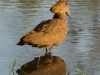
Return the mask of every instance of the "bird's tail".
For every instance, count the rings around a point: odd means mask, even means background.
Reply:
[[[21,46],[25,44],[24,41],[21,40],[16,44]]]

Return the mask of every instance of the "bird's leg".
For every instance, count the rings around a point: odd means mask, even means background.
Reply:
[[[51,55],[52,46],[51,46],[49,54]]]
[[[46,54],[45,52],[46,56],[48,53],[48,49],[46,47]]]
[[[51,46],[49,54],[51,57],[54,62],[54,59],[52,55],[51,54],[52,46]]]

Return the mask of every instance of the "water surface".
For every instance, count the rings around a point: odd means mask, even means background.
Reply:
[[[87,75],[100,75],[100,0],[81,0],[83,1],[77,0],[69,0],[68,5],[69,3],[69,8],[72,15],[72,19],[67,18],[69,26],[69,30],[65,40],[59,46],[55,47],[53,47],[52,54],[58,56],[59,56],[64,60],[67,65],[68,71],[72,72],[71,73],[71,75],[76,75],[77,73],[73,66],[77,67],[84,71],[86,71]],[[9,74],[9,70],[8,66],[10,65],[11,66],[15,57],[17,60],[15,68],[15,70],[19,69],[21,65],[34,59],[34,57],[44,55],[45,51],[45,50],[43,47],[42,49],[36,48],[32,48],[32,47],[27,45],[23,46],[17,46],[16,44],[22,36],[30,30],[31,30],[39,23],[43,20],[49,19],[52,18],[53,14],[49,11],[50,7],[58,0],[49,1],[51,0],[0,0],[0,73],[3,75],[7,75]]]

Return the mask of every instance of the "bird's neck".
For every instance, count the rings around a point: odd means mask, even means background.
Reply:
[[[59,19],[66,23],[67,23],[66,16],[65,14],[57,13],[55,15],[54,13],[53,19]]]

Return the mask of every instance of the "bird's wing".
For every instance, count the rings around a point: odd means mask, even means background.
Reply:
[[[65,26],[64,23],[59,20],[55,19],[52,20],[48,20],[39,24],[40,25],[36,26],[34,30],[32,30],[29,32],[24,36],[22,37],[24,38],[22,38],[24,42],[34,44],[43,45],[47,45],[60,44],[58,43],[62,41],[65,36],[66,32],[66,26],[65,28],[66,24]],[[63,36],[64,34],[64,37]]]
[[[34,28],[33,30],[38,31],[36,32],[44,31],[44,28],[48,25],[50,24],[51,20],[52,19],[48,20],[45,20],[43,21]]]

